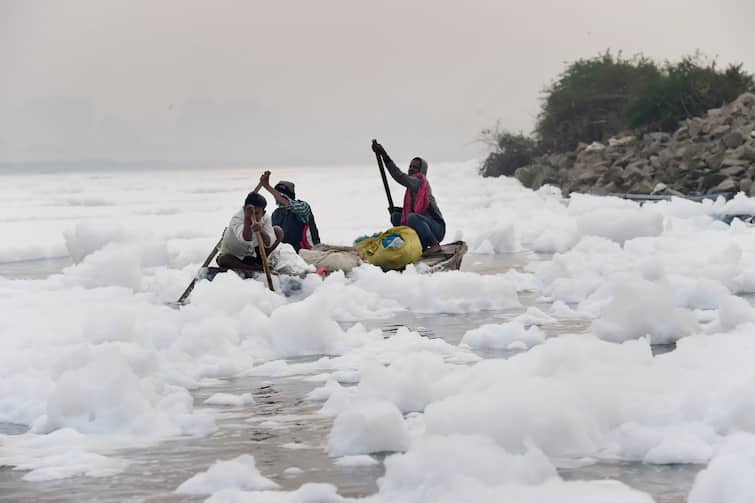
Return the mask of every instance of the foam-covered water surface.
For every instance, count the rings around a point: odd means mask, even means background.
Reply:
[[[221,459],[233,458],[246,453],[253,453],[260,469],[268,476],[272,477],[284,488],[292,490],[307,482],[331,482],[337,484],[341,494],[356,496],[376,491],[375,481],[383,472],[382,464],[363,466],[339,466],[330,460],[322,447],[332,421],[318,414],[318,406],[301,398],[314,387],[293,379],[282,379],[271,385],[263,379],[251,377],[227,381],[203,389],[194,394],[195,403],[201,404],[214,393],[252,393],[256,402],[253,410],[246,407],[228,407],[217,418],[218,432],[202,438],[169,440],[149,449],[122,449],[118,454],[129,462],[123,471],[104,480],[92,477],[79,477],[45,481],[32,484],[19,481],[19,473],[12,470],[0,470],[0,492],[3,501],[60,501],[63,496],[68,501],[98,500],[103,501],[171,501],[202,500],[173,493],[176,487],[202,469]]]
[[[245,170],[101,172],[4,174],[0,198],[0,313],[0,495],[15,500],[80,500],[338,501],[364,495],[367,501],[501,501],[735,502],[751,492],[755,439],[752,405],[755,311],[755,236],[747,223],[719,221],[731,203],[721,200],[698,203],[675,199],[646,204],[578,194],[567,200],[552,186],[531,192],[512,179],[481,179],[474,163],[431,164],[429,181],[447,220],[447,241],[465,239],[470,249],[461,270],[429,274],[411,266],[401,274],[363,265],[350,274],[310,275],[292,285],[279,281],[287,296],[229,273],[197,284],[187,306],[171,307],[198,269],[257,176]],[[341,245],[388,226],[384,195],[373,166],[288,168],[275,171],[272,178],[294,179],[298,195],[313,205],[324,242]],[[297,257],[283,246],[277,260],[295,265]]]

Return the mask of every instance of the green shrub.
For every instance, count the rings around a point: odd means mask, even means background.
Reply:
[[[603,141],[627,128],[626,113],[627,105],[639,91],[660,78],[661,72],[653,62],[643,56],[626,59],[619,55],[615,56],[608,52],[590,59],[581,59],[568,65],[566,69],[552,85],[544,91],[544,97],[535,132],[543,148],[550,151],[564,151],[574,149],[579,142]]]
[[[702,115],[710,108],[716,108],[734,100],[742,93],[755,90],[752,75],[742,71],[742,65],[731,65],[723,71],[717,70],[715,62],[705,62],[699,53],[685,58],[674,64],[667,62],[660,66],[642,55],[626,58],[606,52],[590,59],[581,59],[569,64],[557,80],[544,90],[542,102],[533,137],[496,130],[484,130],[481,140],[493,147],[480,172],[485,176],[511,175],[518,168],[529,163],[532,158],[545,152],[561,152],[574,150],[580,142],[604,141],[624,131],[635,129],[672,131],[677,127],[680,121],[690,117]]]
[[[532,158],[540,153],[537,141],[533,138],[520,133],[513,133],[495,130],[483,130],[481,141],[491,145],[494,149],[485,160],[480,172],[484,176],[512,176],[518,168],[528,164]]]
[[[704,64],[699,55],[684,58],[677,64],[666,63],[660,78],[650,83],[633,98],[628,107],[627,114],[627,123],[629,127],[636,128],[643,127],[671,131],[677,128],[680,121],[690,117],[704,115],[708,109],[719,107],[734,100],[742,93],[753,89],[753,76],[742,71],[742,65],[731,65],[723,72],[717,71],[715,62]]]

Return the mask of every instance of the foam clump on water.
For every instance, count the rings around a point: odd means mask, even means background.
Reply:
[[[506,449],[516,451],[525,447],[524,439],[528,439],[549,456],[597,455],[655,463],[706,462],[730,427],[752,431],[753,425],[741,413],[746,393],[740,387],[720,397],[711,390],[729,388],[728,382],[746,383],[755,376],[754,371],[736,363],[734,372],[729,363],[743,361],[740,352],[747,353],[753,344],[746,339],[744,324],[740,333],[713,340],[708,336],[689,337],[681,341],[676,351],[653,359],[646,341],[633,341],[618,345],[583,336],[561,336],[506,360],[483,361],[472,367],[469,374],[460,374],[458,389],[424,408],[427,433],[447,434],[487,434]],[[714,418],[707,413],[711,410],[719,411]],[[633,376],[631,384],[627,384],[626,375]]]
[[[696,478],[688,499],[688,503],[706,503],[714,501],[722,503],[746,503],[755,492],[755,437],[750,433],[735,433],[722,445],[706,468],[701,471]]]
[[[491,255],[521,251],[521,246],[516,231],[516,226],[512,223],[508,223],[489,230],[485,235],[485,237],[479,245],[474,251],[476,254]]]
[[[625,277],[618,277],[592,294],[588,301],[594,302],[598,298],[604,298],[598,317],[593,323],[592,328],[593,333],[606,340],[621,341],[648,335],[654,344],[669,343],[699,330],[696,319],[691,311],[677,305],[672,289],[667,286],[635,278],[630,281]]]
[[[315,267],[302,259],[296,252],[291,245],[284,243],[280,243],[276,250],[271,256],[271,260],[274,270],[279,273],[297,275],[308,273],[315,272]]]
[[[461,342],[472,347],[481,348],[508,349],[525,349],[541,343],[546,339],[543,333],[537,326],[526,327],[521,321],[512,321],[514,322],[499,324],[487,324],[466,332],[463,337]]]
[[[377,362],[368,362],[362,365],[360,381],[353,395],[358,399],[373,400],[386,400],[391,402],[403,413],[423,411],[425,407],[439,397],[440,389],[439,385],[450,375],[457,371],[458,366],[446,363],[442,355],[428,351],[417,351],[394,358],[390,365],[382,365]]]
[[[502,448],[489,438],[477,435],[457,435],[441,436],[429,435],[414,443],[406,453],[391,455],[385,461],[386,473],[378,482],[378,493],[365,499],[371,503],[394,502],[452,501],[514,501],[533,502],[550,501],[589,502],[615,501],[625,503],[649,503],[653,500],[647,495],[614,481],[585,482],[581,481],[568,482],[560,479],[553,464],[537,448],[528,448],[518,453],[512,453]]]
[[[364,266],[355,270],[352,274],[356,286],[376,293],[385,299],[393,299],[400,305],[415,312],[424,312],[431,313],[438,312],[459,313],[472,312],[490,309],[506,309],[520,306],[516,287],[504,277],[496,275],[481,276],[476,274],[456,271],[440,274],[417,274],[411,266],[403,273],[393,272],[383,273],[378,268]]]
[[[392,456],[386,460],[386,476],[379,481],[380,494],[385,498],[406,498],[410,501],[436,501],[449,492],[457,492],[466,481],[492,486],[511,484],[540,484],[557,475],[555,467],[538,449],[528,449],[522,454],[511,454],[488,437],[473,435],[452,435],[444,436],[428,435],[415,443],[406,453]]]
[[[398,408],[388,401],[359,401],[336,416],[333,426],[328,439],[328,454],[337,457],[388,451],[402,451],[407,449],[409,445],[409,434],[403,418]]]
[[[210,495],[225,489],[260,490],[274,489],[278,487],[276,483],[261,474],[257,468],[254,456],[245,454],[228,461],[218,461],[205,472],[198,473],[178,486],[175,493],[191,495]]]
[[[78,263],[91,254],[103,248],[110,243],[115,242],[122,241],[128,238],[128,232],[120,225],[105,221],[78,222],[72,229],[67,229],[63,231],[63,235],[66,247],[70,255],[74,262]]]
[[[30,470],[23,476],[23,480],[30,482],[38,482],[62,479],[76,476],[105,477],[114,475],[124,470],[128,464],[126,460],[103,456],[92,452],[69,451],[62,454],[57,454],[44,457],[40,460],[30,464],[20,464],[15,468],[19,470]]]
[[[588,212],[581,213],[576,217],[578,234],[582,236],[601,236],[616,242],[622,243],[635,238],[646,236],[659,236],[663,229],[663,218],[661,214],[645,207],[637,207],[632,209],[616,208],[605,208],[596,206]]]

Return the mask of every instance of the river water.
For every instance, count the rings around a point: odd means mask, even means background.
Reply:
[[[361,496],[377,492],[376,480],[383,474],[383,463],[370,466],[338,466],[326,453],[327,436],[332,424],[332,418],[318,414],[321,404],[305,400],[306,394],[321,383],[304,381],[300,375],[294,377],[274,378],[248,377],[224,380],[222,384],[192,391],[197,406],[217,392],[238,394],[252,392],[256,403],[247,407],[222,409],[216,420],[219,429],[212,435],[201,438],[178,438],[149,447],[120,450],[117,456],[130,462],[124,472],[104,478],[78,477],[46,482],[28,482],[21,480],[24,472],[0,465],[0,501],[71,502],[75,501],[152,502],[199,501],[206,498],[177,495],[174,491],[184,481],[219,460],[228,460],[243,454],[252,454],[261,473],[277,482],[284,489],[294,489],[307,482],[326,482],[336,485],[342,496]],[[564,479],[614,479],[651,494],[658,503],[684,503],[700,465],[650,465],[639,463],[601,463],[559,470]],[[388,320],[366,320],[362,322],[367,328],[381,328],[387,338],[403,325],[432,339],[438,337],[456,345],[467,330],[488,323],[500,323],[519,314],[532,305],[547,311],[547,304],[540,305],[534,293],[523,292],[519,295],[524,308],[503,312],[487,312],[457,315],[422,315],[403,313]],[[467,255],[461,269],[487,274],[514,269],[523,270],[529,263],[547,258],[528,253],[490,256]],[[57,259],[0,264],[0,276],[8,278],[41,278],[59,271],[70,263],[70,259],[63,257]],[[585,332],[588,328],[584,321],[562,320],[542,327],[547,336]],[[27,431],[23,425],[0,424],[0,433],[17,434]],[[484,358],[506,358],[515,353],[502,351],[477,352]],[[672,347],[656,347],[656,354],[674,349]]]

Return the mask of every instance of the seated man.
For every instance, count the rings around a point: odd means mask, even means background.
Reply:
[[[227,268],[244,269],[261,269],[262,264],[256,234],[258,230],[261,237],[267,253],[271,253],[279,242],[282,235],[282,229],[273,227],[270,217],[265,214],[266,200],[263,196],[255,192],[251,192],[246,197],[243,208],[233,215],[222,239],[218,256],[216,260],[219,266]],[[257,223],[252,223],[252,214]],[[275,235],[276,241],[272,242]]]
[[[427,162],[418,156],[411,160],[407,173],[402,172],[389,156],[383,146],[373,140],[372,148],[375,153],[381,156],[389,173],[395,181],[406,187],[403,207],[395,208],[389,208],[391,215],[391,223],[395,226],[401,225],[411,227],[417,232],[423,247],[423,254],[427,255],[441,251],[440,241],[445,237],[446,225],[426,176],[428,168]]]
[[[272,224],[283,228],[283,242],[290,244],[298,254],[300,249],[310,249],[316,244],[320,244],[320,237],[310,205],[304,201],[296,199],[293,182],[279,181],[274,188],[269,184],[270,171],[265,171],[260,180],[264,188],[273,195],[278,206],[272,215]]]

